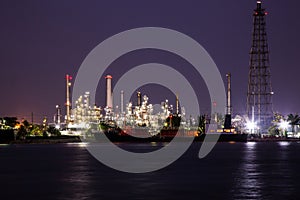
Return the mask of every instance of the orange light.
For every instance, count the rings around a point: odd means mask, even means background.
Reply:
[[[21,128],[20,127],[20,124],[16,124],[14,128],[17,129]]]

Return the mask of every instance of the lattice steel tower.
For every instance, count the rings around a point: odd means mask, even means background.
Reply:
[[[266,133],[271,124],[272,119],[273,117],[272,98],[273,93],[271,83],[271,77],[269,61],[269,52],[267,40],[266,27],[266,18],[267,12],[262,8],[261,1],[257,1],[257,7],[254,11],[253,18],[252,44],[250,52],[250,67],[248,81],[247,104],[247,112],[249,119],[253,119],[257,124],[260,133]]]

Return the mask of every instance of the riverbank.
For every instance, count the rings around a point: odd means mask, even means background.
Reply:
[[[10,141],[2,142],[0,144],[49,144],[70,143],[78,143],[82,142],[79,136],[60,136],[58,137],[50,137],[46,138],[40,137],[32,137],[21,140],[14,140]],[[285,138],[281,137],[283,138],[247,138],[247,140],[240,141],[236,140],[234,141],[226,140],[218,140],[218,142],[300,142],[300,138]],[[200,139],[196,137],[194,141],[194,142],[198,143],[199,142],[203,142],[203,139]],[[123,140],[125,141],[118,141],[116,142],[127,143],[139,143],[137,142],[127,141]],[[172,140],[171,139],[167,141],[161,141],[164,142],[169,142]],[[154,141],[157,142],[161,142],[159,141]],[[91,141],[95,142],[94,140]],[[207,141],[210,142],[210,140]]]
[[[26,139],[20,140],[14,140],[9,142],[9,144],[49,144],[66,143],[74,143],[81,142],[80,137],[78,136],[59,136],[55,137],[46,137],[48,138],[42,137],[27,137]]]
[[[260,138],[256,137],[258,138],[255,137],[251,138],[251,137],[247,139],[247,142],[279,142],[283,141],[290,142],[300,142],[300,138],[295,138],[279,137],[268,137]]]

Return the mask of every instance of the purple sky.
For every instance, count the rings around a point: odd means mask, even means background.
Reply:
[[[253,10],[256,6],[256,0],[238,0],[176,1],[172,0],[156,1],[125,0],[115,1],[109,0],[97,1],[59,0],[47,1],[33,0],[21,1],[7,0],[0,2],[0,43],[1,47],[0,60],[1,71],[0,75],[1,93],[0,116],[13,116],[30,118],[30,113],[34,112],[35,122],[40,122],[44,115],[51,118],[54,113],[56,104],[64,105],[65,99],[64,77],[67,72],[75,77],[77,71],[83,60],[94,47],[107,38],[122,31],[133,28],[149,26],[163,27],[173,29],[188,35],[204,46],[216,63],[224,78],[227,72],[232,72],[232,83],[233,105],[235,113],[244,113],[246,106],[246,96],[248,76],[249,52],[251,44],[252,18]],[[300,70],[298,59],[300,50],[300,27],[299,14],[300,2],[296,0],[264,0],[263,5],[269,13],[267,17],[267,29],[270,51],[271,68],[273,89],[275,93],[273,97],[274,110],[286,114],[300,112],[300,95],[298,82]],[[131,67],[135,65],[153,61],[169,64],[175,63],[172,55],[166,55],[162,52],[136,52],[136,55],[127,55],[115,61],[113,75],[118,73],[121,66]],[[102,104],[105,95],[100,88],[98,98],[98,104]],[[191,71],[191,82],[195,83],[199,80],[193,79]]]

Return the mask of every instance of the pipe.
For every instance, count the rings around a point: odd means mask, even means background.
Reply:
[[[112,108],[112,93],[111,88],[113,87],[111,86],[112,76],[110,75],[108,75],[104,78],[106,78],[106,107],[111,108]]]
[[[66,74],[66,124],[69,124],[70,120],[70,111],[71,107],[70,98],[70,90],[71,82],[70,82],[72,78],[69,74]]]
[[[124,112],[124,92],[122,89],[121,94],[121,114],[125,113]]]
[[[176,113],[178,116],[179,112],[179,103],[178,94],[176,94]]]
[[[227,110],[226,114],[231,115],[232,110],[231,101],[231,74],[229,73],[226,74],[227,80]]]
[[[137,95],[137,106],[140,107],[141,105],[141,94],[138,90]]]

